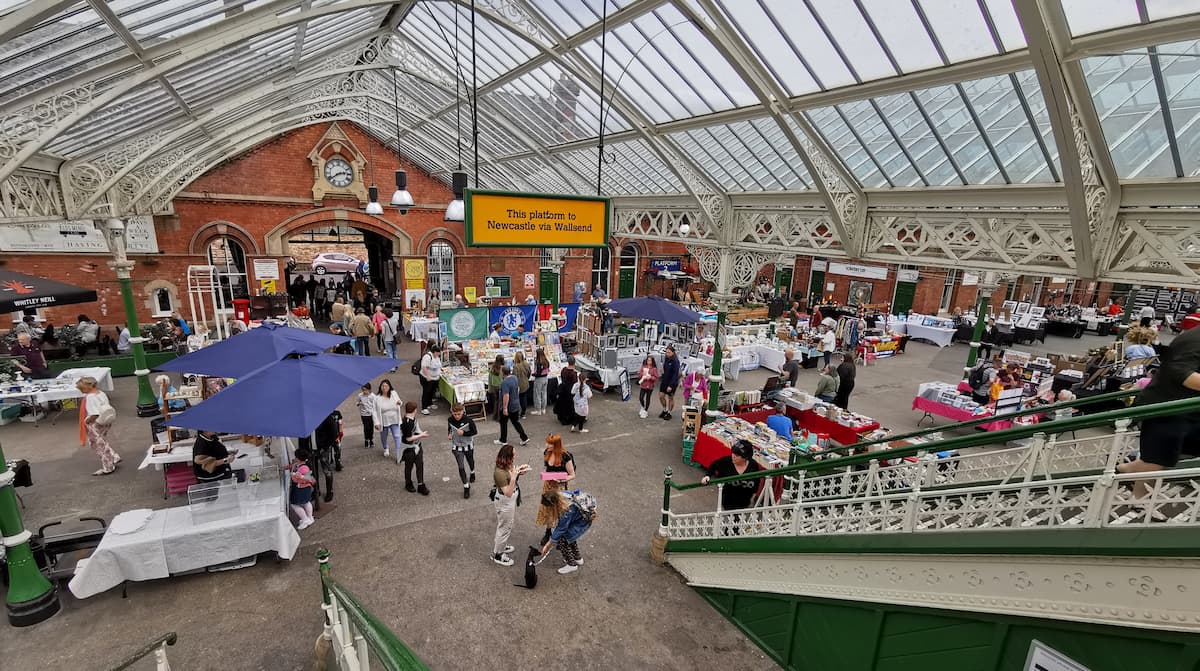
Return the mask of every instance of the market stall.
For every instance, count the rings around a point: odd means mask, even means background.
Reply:
[[[953,320],[913,313],[908,315],[906,322],[906,332],[913,340],[918,339],[926,341],[941,347],[949,346],[953,341],[956,331]]]
[[[692,460],[707,469],[713,461],[730,454],[733,444],[740,439],[747,439],[754,447],[756,460],[765,468],[775,468],[787,465],[792,446],[790,442],[784,440],[764,425],[752,423],[744,419],[730,416],[710,422],[700,427],[692,453]]]
[[[31,416],[35,423],[41,420],[45,413],[40,410],[40,406],[57,401],[81,398],[85,395],[76,388],[76,383],[81,377],[90,376],[96,379],[98,387],[105,391],[113,391],[111,368],[103,367],[70,369],[62,372],[56,378],[32,380],[20,377],[0,387],[0,407],[7,405],[3,401],[10,400],[18,405],[23,404],[34,406]],[[21,409],[17,408],[13,411],[19,413]]]

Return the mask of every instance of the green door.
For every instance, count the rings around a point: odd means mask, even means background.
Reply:
[[[916,283],[912,282],[897,282],[895,288],[895,292],[892,304],[891,313],[895,315],[906,314],[912,307],[914,301],[916,288]]]
[[[809,301],[809,307],[821,304],[823,301],[825,286],[825,272],[822,270],[813,270],[810,276],[810,280],[808,289]]]
[[[781,268],[776,270],[774,283],[777,295],[781,296],[790,301],[791,299],[791,291],[793,272],[792,267]]]
[[[630,298],[634,296],[635,290],[636,268],[620,268],[619,273],[618,298]]]
[[[558,306],[559,298],[559,283],[560,277],[558,273],[548,269],[540,269],[539,288],[540,303],[544,304],[548,302],[552,305]]]

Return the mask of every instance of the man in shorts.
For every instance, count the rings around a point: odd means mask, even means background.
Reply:
[[[680,381],[680,363],[673,346],[668,346],[665,351],[662,371],[660,375],[660,391],[659,400],[663,410],[658,416],[662,419],[667,420],[671,419],[671,411],[674,405],[674,396]]]
[[[1125,473],[1152,472],[1174,467],[1184,453],[1195,456],[1200,452],[1200,415],[1188,413],[1146,419],[1141,421],[1140,452],[1137,460],[1118,466],[1118,472]],[[1184,332],[1173,340],[1159,368],[1152,380],[1136,399],[1135,405],[1142,406],[1200,396],[1200,329],[1192,329]],[[1143,482],[1137,482],[1134,495],[1144,497],[1148,490]]]

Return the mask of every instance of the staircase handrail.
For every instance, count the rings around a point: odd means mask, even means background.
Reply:
[[[1140,393],[1140,389],[1116,390],[1115,391],[1067,401],[1054,403],[1008,413],[999,416],[993,415],[984,416],[965,421],[922,429],[903,434],[861,442],[848,446],[841,446],[826,450],[823,454],[836,453],[843,453],[882,443],[921,437],[949,430],[971,428],[1001,420],[1034,415],[1052,413],[1062,409],[1073,409],[1102,402],[1125,399]]]
[[[670,490],[681,491],[757,478],[781,476],[803,472],[820,472],[882,460],[914,456],[920,453],[968,448],[1001,443],[1047,433],[1059,434],[1108,424],[1121,420],[1139,420],[1190,412],[1200,412],[1200,397],[1196,397],[1140,406],[1135,406],[1083,416],[1056,420],[1046,425],[1033,424],[979,434],[954,437],[939,441],[817,461],[809,461],[770,470],[712,479],[707,483],[677,483],[670,479],[671,471],[667,468],[664,490],[664,520],[668,506]],[[867,443],[851,446],[856,448]]]
[[[372,614],[349,589],[339,583],[331,574],[328,561],[330,554],[326,549],[317,551],[324,602],[327,609],[331,607],[335,598],[337,605],[351,621],[357,634],[387,671],[430,671],[420,659],[400,638]]]

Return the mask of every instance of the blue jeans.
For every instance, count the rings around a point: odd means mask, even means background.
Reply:
[[[401,439],[401,431],[399,423],[388,426],[383,426],[379,428],[381,434],[380,438],[381,446],[384,450],[388,450],[388,436],[391,435],[396,452],[397,464],[400,460],[400,454],[402,450]]]
[[[387,357],[394,359],[396,359],[396,346],[394,341],[386,341],[384,345],[385,352]]]
[[[370,345],[369,347],[370,336],[359,336],[354,339],[356,354],[360,356],[370,356]]]

